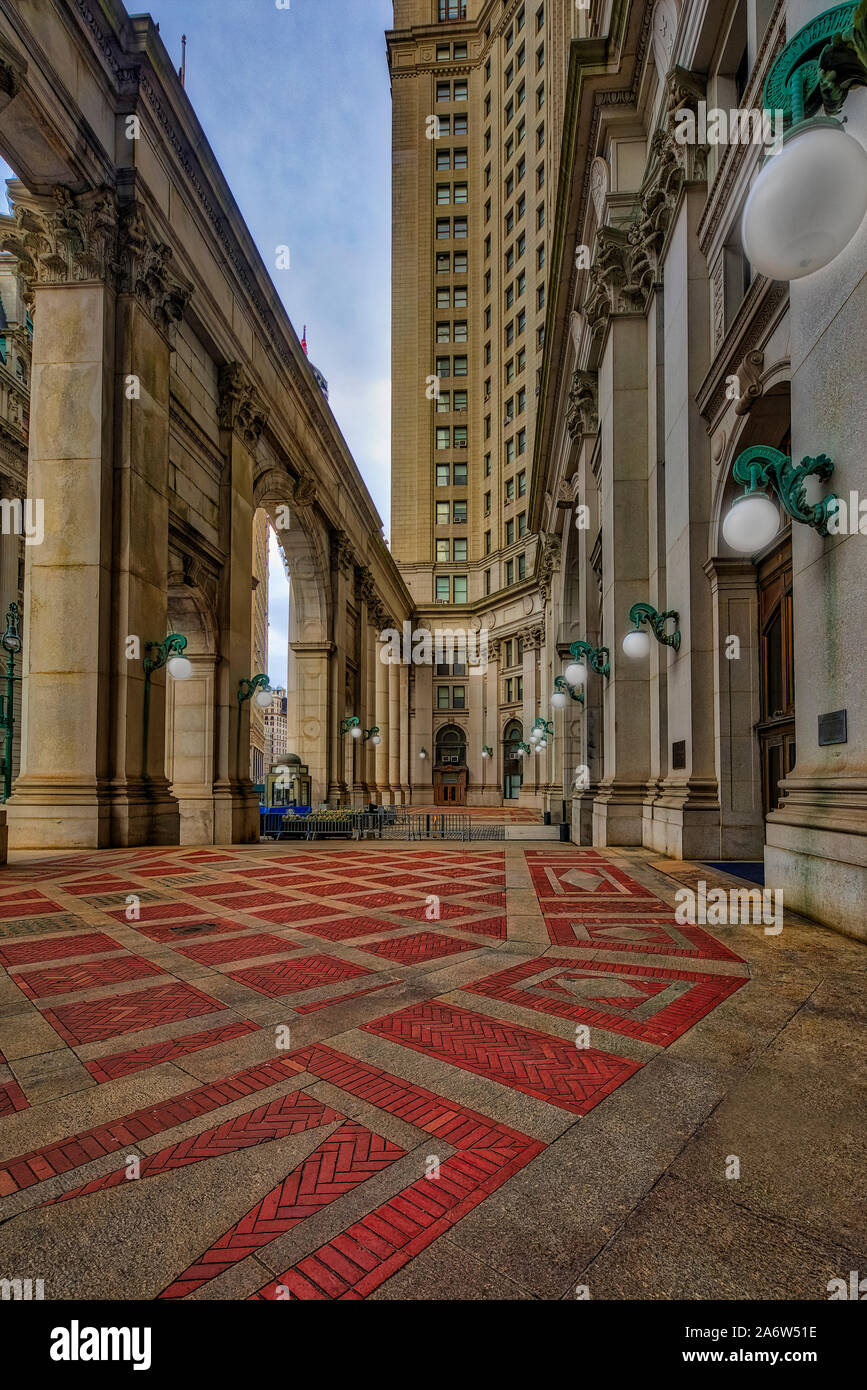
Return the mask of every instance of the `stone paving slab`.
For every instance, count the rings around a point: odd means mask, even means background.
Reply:
[[[48,1269],[47,1297],[269,1299],[282,1277],[294,1298],[571,1299],[583,1281],[594,1298],[825,1297],[827,1279],[866,1265],[863,1211],[867,947],[787,915],[779,937],[749,925],[681,930],[673,916],[681,882],[642,851],[599,851],[530,838],[525,842],[426,845],[378,842],[105,852],[62,856],[17,855],[0,881],[2,919],[0,1011],[0,1274]],[[184,1017],[158,992],[168,986],[200,995],[202,1013]],[[123,961],[136,958],[162,973],[125,981]],[[123,914],[127,894],[140,896],[142,916],[129,923]],[[138,1181],[120,1173],[135,1154],[146,1167]],[[426,917],[431,894],[440,900],[439,918]]]

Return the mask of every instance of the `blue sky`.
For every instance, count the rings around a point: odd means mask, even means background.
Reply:
[[[153,0],[150,10],[176,66],[180,65],[182,32],[187,34],[187,93],[297,331],[306,324],[310,358],[328,379],[331,406],[388,531],[390,486],[390,375],[391,107],[384,34],[394,18],[391,0],[290,0],[290,8],[278,8],[275,0]],[[275,555],[272,584],[270,673],[273,684],[285,684],[287,592],[282,566]],[[290,247],[291,270],[276,270],[276,247]],[[130,14],[147,8],[126,0]]]

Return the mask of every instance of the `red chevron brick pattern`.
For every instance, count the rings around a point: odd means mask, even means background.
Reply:
[[[189,1054],[225,1043],[259,1029],[259,1024],[242,1020],[224,1026],[135,1049],[87,1061],[83,1064],[98,1083],[104,1083],[124,1076],[128,1076]]]
[[[44,1016],[64,1040],[74,1045],[98,1041],[122,1034],[160,1027],[168,1023],[223,1010],[226,1006],[189,985],[174,983],[169,985],[152,987],[144,991],[58,1007],[44,1012]]]
[[[4,898],[0,903],[0,918],[12,918],[38,914],[42,916],[63,911],[62,907],[53,902],[37,891],[12,899]]]
[[[403,1150],[354,1122],[346,1122],[255,1206],[159,1296],[165,1300],[185,1297],[226,1270],[379,1173],[405,1155]]]
[[[628,964],[614,964],[597,960],[586,962],[545,956],[519,965],[467,986],[467,991],[664,1046],[668,1045],[746,982],[746,977],[708,974]],[[631,1011],[656,996],[661,1007],[642,1021],[628,1015]],[[563,974],[527,987],[533,977],[561,970]],[[581,1004],[565,985],[570,982],[578,986],[578,996],[586,990],[587,1002]]]
[[[468,951],[480,949],[478,943],[465,941],[432,932],[419,932],[414,935],[396,938],[392,937],[360,947],[363,952],[377,955],[408,965],[416,964]]]
[[[27,998],[38,999],[56,995],[100,988],[132,980],[165,974],[161,969],[143,958],[126,955],[103,961],[87,962],[50,967],[11,976]]]
[[[347,917],[334,919],[329,921],[306,924],[300,929],[305,933],[333,941],[349,940],[381,933],[402,930],[400,924],[369,917]]]
[[[286,953],[300,949],[299,944],[268,934],[252,934],[240,935],[229,940],[216,942],[205,942],[194,945],[178,947],[179,953],[196,961],[213,966],[230,962],[262,956]]]
[[[288,1055],[283,1058],[262,1063],[216,1082],[195,1089],[37,1150],[0,1163],[0,1196],[5,1196],[74,1169],[83,1164],[230,1104],[251,1094],[282,1082],[304,1070],[303,1066]]]
[[[92,933],[77,937],[65,937],[48,940],[19,942],[0,948],[0,963],[7,968],[44,961],[51,961],[67,957],[75,957],[122,951],[122,947],[104,933]]]
[[[599,918],[545,917],[545,923],[553,944],[627,952],[660,953],[667,956],[734,961],[741,959],[735,953],[697,926],[675,924],[673,916],[653,916],[640,913],[628,918],[618,916]]]
[[[229,972],[229,977],[269,997],[286,996],[333,983],[374,973],[365,968],[337,958],[322,954],[237,971]]]
[[[303,1132],[345,1120],[345,1116],[327,1106],[323,1102],[299,1090],[283,1096],[277,1100],[141,1159],[136,1181]],[[100,1177],[53,1200],[61,1202],[121,1185],[127,1180],[125,1164],[113,1172]]]
[[[593,1049],[581,1049],[545,1034],[521,1028],[465,1009],[434,1003],[422,1003],[363,1026],[365,1030],[578,1114],[585,1114],[638,1069],[639,1063]]]
[[[29,1103],[17,1082],[11,1080],[4,1082],[0,1082],[0,1117],[25,1109],[29,1108]]]

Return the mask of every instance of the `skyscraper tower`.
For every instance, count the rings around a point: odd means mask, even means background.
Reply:
[[[580,12],[565,0],[394,0],[394,28],[387,36],[393,103],[393,386],[391,547],[423,620],[433,628],[482,630],[489,634],[486,674],[474,676],[463,663],[447,662],[413,672],[414,739],[433,753],[413,770],[432,776],[431,795],[437,802],[498,805],[505,799],[541,807],[546,792],[538,768],[513,756],[548,697],[541,687],[542,606],[534,579],[539,540],[527,527],[530,476],[547,305],[547,270],[555,204],[564,88],[570,39],[579,33]]]

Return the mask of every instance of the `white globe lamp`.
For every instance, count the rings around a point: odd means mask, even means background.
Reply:
[[[761,550],[771,542],[780,530],[780,518],[778,509],[766,492],[754,492],[741,497],[736,500],[723,523],[723,536],[727,544],[735,551],[745,554],[753,554]]]
[[[625,636],[622,646],[624,653],[629,659],[646,659],[649,655],[651,647],[649,633],[636,629]]]

